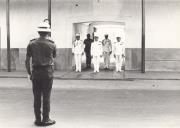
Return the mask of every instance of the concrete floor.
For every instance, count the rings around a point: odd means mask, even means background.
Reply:
[[[52,92],[51,107],[51,117],[57,121],[57,125],[50,126],[50,128],[180,128],[180,81],[133,81],[98,81],[76,80],[54,80],[54,88]],[[36,128],[33,124],[34,119],[33,110],[33,98],[31,88],[31,83],[26,79],[0,78],[0,128]]]

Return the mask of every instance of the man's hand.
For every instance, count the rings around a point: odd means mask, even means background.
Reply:
[[[112,51],[110,51],[110,56],[112,53]]]
[[[114,53],[114,58],[116,58],[116,55]]]
[[[32,75],[29,75],[27,76],[28,80],[32,80]]]

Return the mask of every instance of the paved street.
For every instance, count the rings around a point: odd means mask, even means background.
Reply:
[[[155,81],[147,80],[123,81],[113,80],[107,81],[103,80],[55,80],[52,94],[51,111],[51,117],[57,121],[57,124],[53,126],[50,126],[50,128],[180,128],[180,81],[176,80],[153,80]],[[33,100],[31,88],[31,82],[24,78],[0,78],[0,128],[36,128],[33,124],[34,119],[32,106]]]

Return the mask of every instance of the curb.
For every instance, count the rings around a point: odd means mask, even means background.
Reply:
[[[143,80],[176,80],[174,81],[179,80],[180,80],[180,78],[71,78],[59,77],[55,76],[54,79],[57,80],[100,80],[104,81],[108,80],[109,81],[113,80],[114,82],[114,80],[119,81],[128,81]],[[25,76],[0,76],[0,78],[28,78]]]

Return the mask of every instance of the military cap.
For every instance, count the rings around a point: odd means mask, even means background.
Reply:
[[[38,27],[37,31],[40,32],[51,32],[50,25],[46,22],[41,22]]]
[[[75,33],[76,37],[81,35],[79,34],[81,33],[76,33],[76,35]]]
[[[97,33],[96,34],[95,32],[94,37],[99,37]]]

